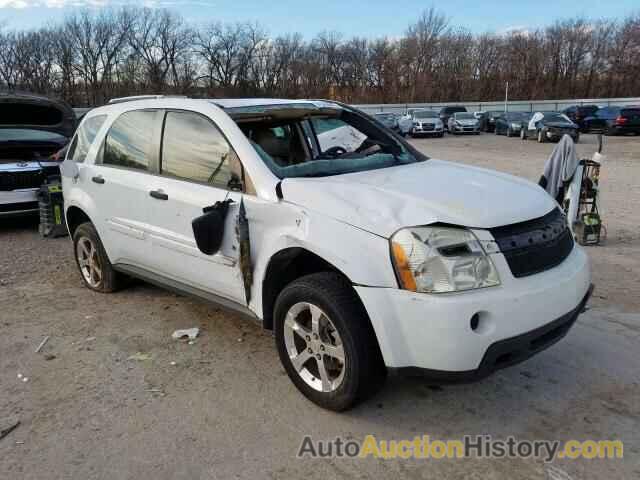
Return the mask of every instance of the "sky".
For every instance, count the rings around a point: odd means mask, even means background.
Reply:
[[[308,38],[322,31],[339,31],[346,36],[383,37],[396,37],[403,34],[408,24],[415,20],[419,13],[432,4],[427,0],[197,0],[0,0],[0,24],[9,29],[18,29],[40,27],[62,19],[69,13],[84,7],[95,9],[129,4],[172,9],[182,14],[189,23],[198,24],[210,21],[234,22],[239,21],[257,21],[268,30],[271,35],[299,32]],[[434,2],[438,10],[449,18],[453,25],[465,27],[475,33],[493,32],[502,33],[515,29],[532,29],[550,24],[556,19],[582,15],[589,18],[621,18],[631,13],[640,13],[640,0],[554,0],[548,8],[541,8],[540,2],[533,0],[448,0],[444,2]]]

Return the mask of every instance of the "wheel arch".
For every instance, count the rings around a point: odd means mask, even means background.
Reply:
[[[75,205],[71,205],[71,206],[67,208],[65,213],[67,225],[68,230],[71,237],[73,238],[74,233],[78,226],[85,222],[89,222],[93,223],[90,217],[84,210],[79,207]]]
[[[339,268],[319,255],[301,246],[283,248],[272,255],[265,269],[265,273],[262,279],[262,307],[263,327],[268,330],[273,330],[273,311],[276,300],[280,292],[289,284],[298,278],[312,273],[325,272],[334,272],[343,277],[352,285],[351,279]]]

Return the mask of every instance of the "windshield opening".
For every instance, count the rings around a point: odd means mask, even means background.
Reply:
[[[364,114],[333,104],[330,108],[306,109],[299,109],[296,115],[291,108],[286,115],[274,109],[259,116],[245,116],[236,111],[232,116],[266,165],[279,178],[308,177],[320,177],[389,167],[426,160],[427,158],[401,139]]]

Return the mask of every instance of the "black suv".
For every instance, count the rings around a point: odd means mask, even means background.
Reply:
[[[580,131],[585,133],[589,131],[589,124],[584,120],[588,117],[593,117],[600,108],[596,105],[582,105],[578,106],[577,105],[566,108],[562,112],[575,123],[579,127]]]

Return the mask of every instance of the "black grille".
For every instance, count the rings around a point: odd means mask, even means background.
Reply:
[[[550,269],[560,264],[572,251],[574,244],[572,235],[567,225],[565,216],[558,208],[545,216],[526,222],[490,229],[514,276],[520,278]]]
[[[32,171],[14,172],[0,172],[0,191],[10,191],[19,189],[38,188],[42,185],[44,178],[43,172],[40,170],[30,170]]]

